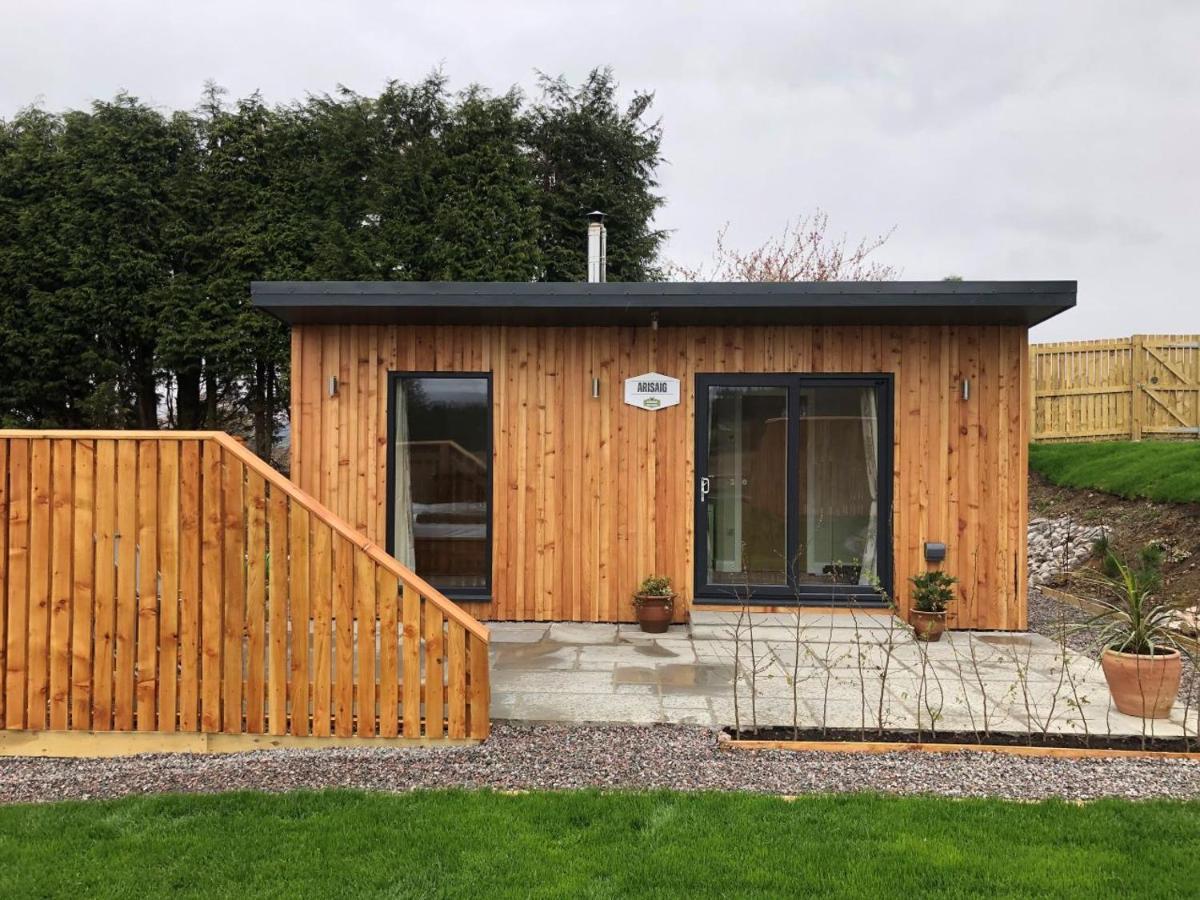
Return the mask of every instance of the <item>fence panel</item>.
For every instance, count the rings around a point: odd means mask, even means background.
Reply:
[[[487,629],[228,436],[208,433],[0,432],[0,732],[134,732],[239,735],[481,739],[487,735]]]
[[[1030,419],[1032,440],[1039,441],[1138,440],[1145,438],[1175,439],[1200,438],[1200,335],[1136,335],[1124,339],[1033,344],[1030,349],[1031,404]]]

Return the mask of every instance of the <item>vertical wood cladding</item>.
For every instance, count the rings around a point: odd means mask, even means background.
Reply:
[[[960,579],[963,597],[950,610],[954,626],[1012,630],[1025,627],[1027,411],[1029,407],[1027,330],[1023,327],[955,326],[583,327],[303,325],[292,328],[292,477],[299,485],[380,544],[386,537],[388,371],[492,372],[494,400],[493,601],[465,606],[473,615],[502,620],[631,621],[631,592],[647,573],[668,574],[681,593],[680,620],[693,594],[695,374],[727,372],[894,373],[893,531],[894,582],[901,607],[908,606],[908,577],[924,569],[923,542],[943,541],[949,546],[945,568]],[[681,379],[680,405],[651,412],[623,404],[623,379],[655,370]],[[963,378],[970,379],[970,399],[960,399]],[[600,378],[600,399],[592,398],[592,378]],[[337,395],[329,397],[329,377],[338,377]]]

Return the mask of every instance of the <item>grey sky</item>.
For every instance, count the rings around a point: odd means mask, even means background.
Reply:
[[[665,129],[662,226],[673,230],[667,256],[692,265],[706,260],[720,225],[729,220],[732,245],[753,245],[818,205],[852,238],[898,227],[879,259],[902,266],[904,278],[1074,278],[1080,280],[1079,309],[1035,330],[1036,340],[1092,338],[1140,332],[1200,332],[1200,300],[1192,278],[1200,237],[1200,4],[1189,2],[732,3],[511,1],[499,3],[273,0],[143,0],[6,2],[0,36],[0,117],[38,99],[49,109],[80,107],[123,88],[163,108],[191,107],[210,76],[238,96],[259,88],[269,101],[284,101],[344,84],[365,93],[377,91],[387,77],[414,80],[441,64],[457,88],[475,80],[495,89],[533,85],[535,68],[577,80],[593,65],[612,64],[625,89],[653,89]]]

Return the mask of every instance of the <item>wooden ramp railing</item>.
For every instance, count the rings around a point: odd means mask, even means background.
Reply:
[[[486,738],[489,728],[488,629],[224,433],[192,432],[81,432],[0,430],[0,720],[7,731],[130,732],[469,740]]]

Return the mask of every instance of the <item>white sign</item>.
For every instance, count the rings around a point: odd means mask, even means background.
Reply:
[[[652,411],[680,404],[680,384],[678,379],[654,372],[625,379],[625,390],[624,403]]]

